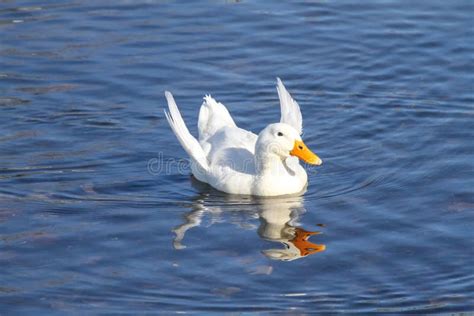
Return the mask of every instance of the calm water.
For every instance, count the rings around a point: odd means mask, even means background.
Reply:
[[[0,314],[38,314],[145,312],[189,312],[390,313],[474,312],[474,3],[470,1],[300,1],[289,4],[260,1],[212,1],[198,4],[155,1],[72,1],[50,2],[2,0],[0,10]],[[280,117],[274,77],[281,76],[303,111],[306,143],[325,160],[323,166],[309,169],[310,183],[307,193],[301,198],[259,199],[229,197],[191,179],[184,153],[163,117],[164,89],[172,90],[192,133],[196,131],[197,112],[203,95],[208,92],[227,105],[239,126],[257,132]]]

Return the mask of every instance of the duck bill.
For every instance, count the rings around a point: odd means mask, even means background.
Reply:
[[[303,141],[300,141],[296,140],[293,148],[290,152],[290,155],[295,156],[307,163],[309,164],[316,165],[320,165],[322,164],[322,160],[314,153],[307,148]]]

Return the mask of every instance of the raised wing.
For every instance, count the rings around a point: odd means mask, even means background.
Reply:
[[[277,77],[277,89],[280,101],[281,115],[280,123],[285,123],[291,126],[297,130],[300,135],[302,134],[302,117],[298,103],[294,100],[286,89],[281,80]]]
[[[168,104],[168,111],[164,110],[166,118],[169,124],[183,148],[194,161],[198,164],[200,168],[205,171],[209,170],[208,162],[205,154],[202,148],[197,139],[192,136],[186,126],[178,108],[174,99],[172,95],[169,91],[166,91],[165,94]]]
[[[236,127],[236,125],[227,109],[222,103],[218,102],[213,98],[209,95],[206,95],[200,109],[198,122],[199,140],[201,142],[207,139],[216,133],[220,129],[223,127]]]

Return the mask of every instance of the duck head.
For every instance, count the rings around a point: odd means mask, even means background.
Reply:
[[[276,124],[271,124],[261,131],[256,142],[256,155],[266,158],[276,156],[283,160],[290,156],[294,156],[309,164],[316,165],[322,165],[322,160],[317,155],[310,150],[308,148],[302,140],[298,132],[290,125],[283,123],[274,123]]]

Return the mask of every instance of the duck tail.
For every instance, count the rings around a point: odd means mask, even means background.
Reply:
[[[172,95],[169,91],[165,91],[165,96],[167,100],[168,106],[168,111],[164,110],[165,115],[168,122],[170,126],[183,148],[185,150],[192,160],[192,162],[195,162],[201,171],[205,172],[209,171],[209,165],[204,151],[199,143],[196,138],[191,135],[188,129],[185,124],[180,112],[174,99]],[[194,168],[193,169],[193,173],[195,173]]]

